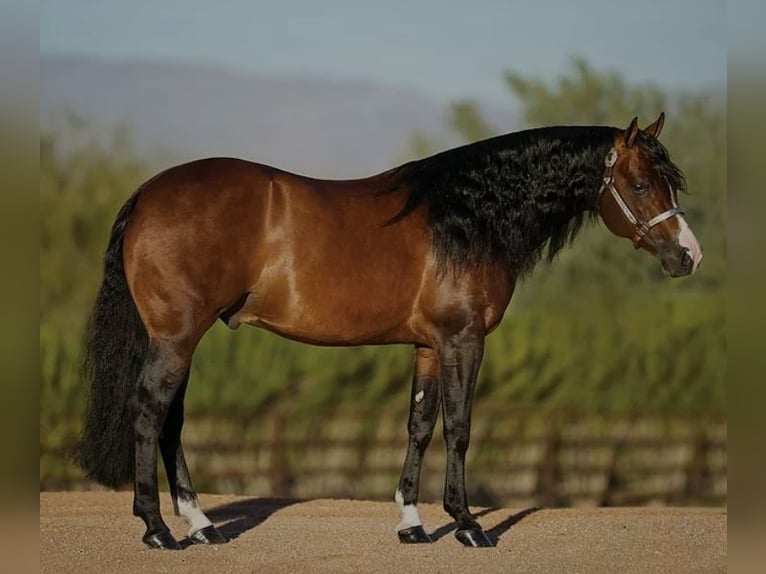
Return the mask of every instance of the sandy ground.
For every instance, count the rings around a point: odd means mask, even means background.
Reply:
[[[188,546],[185,523],[173,514],[168,495],[163,493],[163,514],[185,550],[178,552],[151,550],[142,545],[143,524],[131,515],[132,494],[123,492],[40,493],[40,571],[60,574],[95,572],[107,574],[169,572],[240,572],[338,574],[419,572],[423,573],[565,572],[569,574],[684,573],[726,572],[727,515],[725,509],[622,508],[606,509],[477,509],[480,523],[497,543],[496,548],[480,549],[465,548],[454,539],[450,519],[438,505],[420,504],[422,520],[436,542],[429,545],[400,545],[393,531],[398,519],[395,503],[340,500],[301,501],[210,495],[200,497],[205,511],[231,541],[223,546]]]

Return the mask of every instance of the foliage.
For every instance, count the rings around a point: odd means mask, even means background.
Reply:
[[[521,102],[524,121],[529,125],[560,124],[627,125],[631,118],[637,115],[647,119],[665,108],[668,100],[661,90],[654,86],[628,86],[618,73],[597,73],[584,60],[577,58],[572,63],[573,69],[571,74],[561,76],[553,86],[534,78],[529,78],[513,72],[505,73],[505,79],[511,91]]]

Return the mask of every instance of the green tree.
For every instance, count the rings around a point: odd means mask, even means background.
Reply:
[[[571,72],[558,78],[552,85],[538,79],[507,71],[504,77],[512,93],[521,102],[523,120],[529,125],[572,124],[615,125],[626,126],[632,117],[637,115],[646,119],[666,108],[667,98],[659,88],[651,85],[641,86],[628,85],[617,72],[600,73],[594,70],[581,58],[574,58]]]

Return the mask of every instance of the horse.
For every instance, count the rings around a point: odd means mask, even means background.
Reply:
[[[703,253],[678,204],[678,192],[685,189],[685,177],[658,139],[664,123],[664,113],[643,130],[635,117],[626,129],[606,126],[552,126],[510,133],[449,150],[363,179],[320,180],[235,158],[206,158],[167,169],[140,186],[119,210],[105,251],[103,279],[86,329],[84,371],[89,387],[84,423],[74,456],[87,477],[113,489],[133,481],[133,512],[147,527],[141,541],[151,548],[180,549],[160,513],[157,461],[160,452],[176,514],[186,518],[192,543],[215,544],[227,542],[200,507],[181,446],[184,404],[193,352],[206,331],[219,319],[235,330],[243,322],[307,344],[333,346],[408,344],[414,348],[407,450],[394,498],[402,517],[395,530],[401,543],[431,543],[417,510],[421,464],[441,410],[447,454],[443,507],[456,523],[455,537],[469,548],[494,545],[469,511],[464,474],[471,424],[472,397],[487,337],[500,322],[517,284],[542,258],[551,262],[562,247],[571,243],[585,222],[600,218],[613,234],[658,257],[667,276],[690,276],[700,265]]]

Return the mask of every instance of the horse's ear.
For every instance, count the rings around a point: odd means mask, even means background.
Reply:
[[[655,138],[658,138],[662,130],[664,123],[665,115],[662,111],[656,121],[643,130]]]
[[[627,147],[631,147],[633,144],[637,136],[639,131],[638,124],[638,118],[634,117],[629,126],[625,131],[624,138],[626,148]]]

